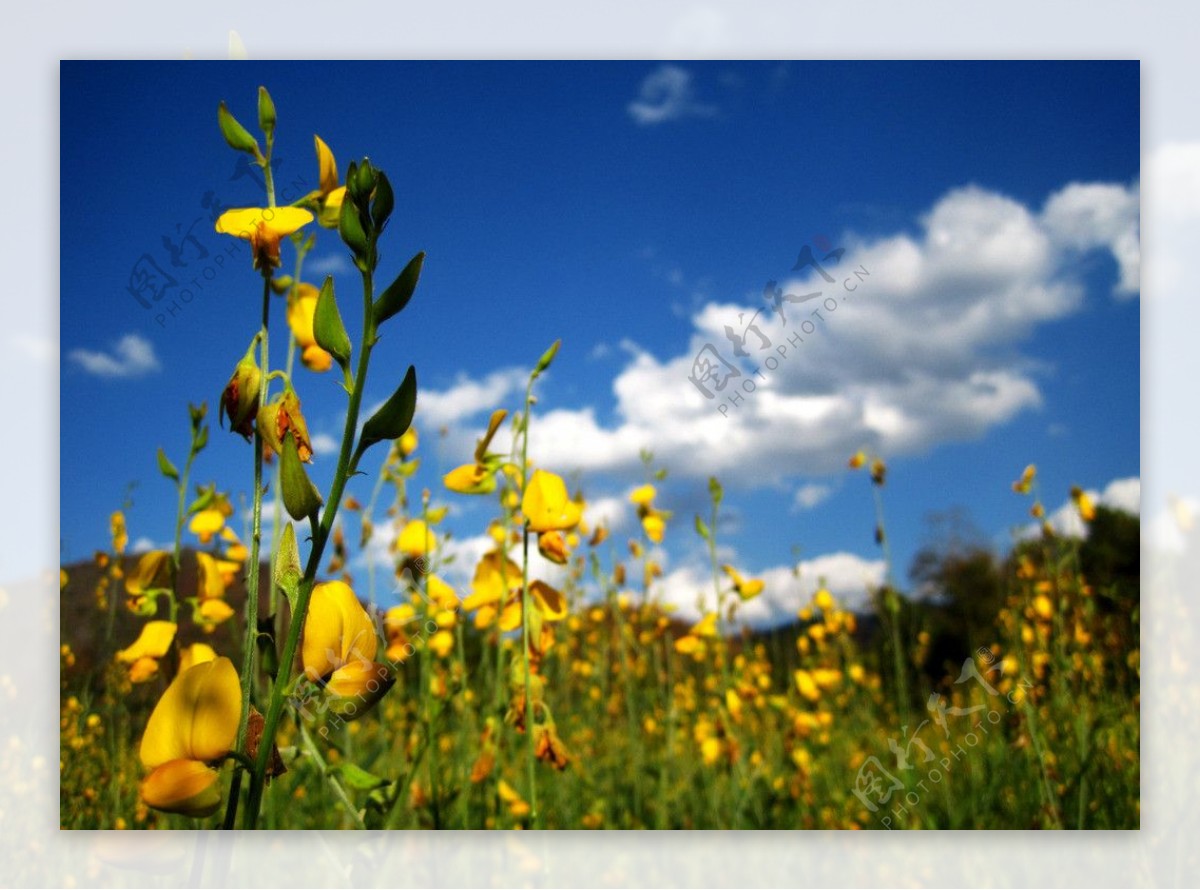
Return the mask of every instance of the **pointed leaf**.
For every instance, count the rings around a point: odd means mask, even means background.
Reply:
[[[159,447],[157,454],[158,467],[163,476],[177,482],[179,481],[179,474],[175,467],[167,457],[163,449]]]
[[[413,295],[420,276],[425,256],[423,251],[412,258],[401,273],[376,301],[373,308],[374,320],[377,326],[403,310]]]
[[[314,314],[313,329],[315,339],[318,345],[330,353],[344,366],[348,363],[351,352],[351,344],[338,309],[334,292],[332,276],[327,276],[319,292]]]
[[[358,449],[360,454],[377,442],[397,439],[408,430],[415,412],[417,393],[417,383],[415,369],[411,365],[401,385],[382,407],[364,425]]]
[[[377,776],[351,762],[344,762],[335,766],[334,769],[347,786],[355,790],[364,791],[369,791],[385,787],[390,784],[390,780]]]

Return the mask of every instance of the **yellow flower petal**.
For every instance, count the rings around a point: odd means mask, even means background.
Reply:
[[[217,656],[212,647],[204,643],[194,643],[180,650],[180,674],[194,666],[215,660]]]
[[[128,647],[116,653],[117,660],[122,663],[132,664],[142,658],[161,659],[170,649],[176,633],[177,625],[169,621],[156,620],[147,622],[142,628],[138,638]]]
[[[535,580],[530,585],[530,593],[535,603],[547,620],[552,621],[560,620],[567,615],[567,604],[565,599],[559,591],[539,580]]]
[[[218,783],[219,773],[202,762],[188,759],[177,759],[166,762],[154,769],[141,784],[139,791],[141,799],[149,806],[162,811],[201,818],[212,815],[220,806],[222,798]]]
[[[198,537],[201,543],[208,543],[216,533],[222,529],[225,523],[225,516],[221,510],[216,507],[210,507],[196,513],[189,522],[189,530]]]
[[[643,528],[648,538],[654,543],[661,543],[664,536],[665,524],[662,518],[656,514],[649,514],[642,519]]]
[[[199,572],[198,596],[203,600],[223,597],[225,593],[225,584],[222,578],[220,568],[216,559],[208,553],[198,552],[196,554]]]
[[[232,618],[237,613],[225,600],[218,598],[204,600],[199,604],[198,611],[201,623],[210,629]]]
[[[129,574],[125,581],[125,586],[128,593],[132,595],[139,595],[153,588],[165,586],[167,582],[166,577],[167,564],[170,556],[166,551],[156,550],[142,554],[133,572]]]
[[[636,489],[628,496],[631,503],[640,507],[649,507],[656,495],[656,490],[653,485],[645,484]]]
[[[396,541],[396,550],[412,558],[418,558],[431,552],[435,545],[435,537],[423,520],[411,520],[405,525]]]
[[[316,585],[313,589],[305,622],[302,645],[302,662],[309,679],[317,680],[328,676],[336,670],[352,662],[373,662],[376,655],[378,643],[373,623],[350,587],[343,582],[335,581]]]
[[[231,750],[235,742],[241,715],[241,693],[237,672],[228,658],[222,657],[194,666],[179,674],[164,693],[151,714],[140,746],[140,756],[144,766],[152,769],[173,760],[181,759],[207,762],[219,759]]]
[[[322,195],[328,196],[333,190],[338,188],[339,178],[336,160],[330,148],[319,136],[314,135],[315,148],[318,160],[319,176],[319,189]]]
[[[537,469],[530,479],[522,501],[522,511],[532,531],[540,532],[570,529],[577,525],[582,517],[581,506],[569,499],[564,481],[558,475]]]

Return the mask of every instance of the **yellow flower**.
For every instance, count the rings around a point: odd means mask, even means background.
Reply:
[[[212,538],[217,533],[222,529],[225,523],[225,515],[219,508],[214,506],[198,511],[189,522],[189,530],[198,537],[201,543],[207,544]]]
[[[434,549],[436,538],[425,522],[421,520],[411,520],[404,526],[396,540],[395,549],[401,553],[411,558],[418,558],[426,555]]]
[[[126,590],[130,595],[139,596],[153,589],[163,587],[167,584],[167,569],[170,556],[166,551],[157,550],[145,553],[140,556],[135,568],[125,579]]]
[[[642,517],[642,522],[643,528],[649,540],[656,544],[662,542],[664,536],[665,524],[660,514],[656,513],[652,513]]]
[[[466,494],[487,494],[495,489],[495,475],[485,465],[470,463],[459,466],[445,475],[443,481],[446,488],[457,493]]]
[[[558,531],[542,532],[538,537],[538,549],[543,557],[557,564],[566,564],[568,557],[568,550],[562,533]]]
[[[208,764],[220,760],[233,749],[241,716],[241,693],[237,673],[229,659],[223,657],[195,665],[180,673],[163,694],[150,716],[140,747],[140,759],[150,773],[141,784],[140,797],[146,804],[157,809],[197,817],[205,817],[218,810],[221,800],[217,771]]]
[[[455,644],[455,640],[453,634],[446,630],[438,630],[431,638],[429,642],[430,649],[440,658],[444,658],[448,656],[453,649]]]
[[[820,696],[820,692],[817,684],[812,674],[803,669],[798,669],[793,673],[794,680],[798,690],[802,696],[810,701],[815,702],[819,700]]]
[[[398,446],[401,456],[408,459],[417,449],[419,441],[419,437],[416,428],[410,427],[399,439]]]
[[[289,388],[279,395],[276,399],[259,409],[257,421],[258,430],[265,444],[277,454],[282,454],[284,437],[290,432],[295,440],[299,460],[310,463],[314,454],[305,419],[302,413],[299,399],[295,391]]]
[[[201,600],[220,599],[225,595],[225,586],[217,560],[209,554],[204,552],[196,552],[199,573],[198,595]]]
[[[227,234],[249,241],[253,252],[253,267],[267,274],[280,265],[280,243],[282,238],[293,233],[314,220],[313,214],[306,210],[294,207],[278,207],[274,208],[244,208],[228,210],[218,218],[215,228],[218,233]]]
[[[309,679],[322,684],[336,697],[347,701],[333,704],[335,711],[344,716],[361,715],[388,690],[394,681],[388,666],[374,662],[377,653],[378,641],[373,624],[351,588],[343,582],[334,581],[316,585],[312,592],[302,638],[302,664]]]
[[[689,630],[689,634],[702,638],[715,638],[717,635],[717,625],[718,617],[716,613],[708,613],[696,624]]]
[[[319,171],[319,224],[326,228],[337,228],[341,208],[346,190],[345,186],[339,186],[339,176],[335,157],[325,142],[318,136],[314,135]]]
[[[236,611],[224,600],[219,598],[204,599],[198,605],[196,615],[197,623],[209,631],[233,617]]]
[[[488,453],[487,449],[507,414],[507,410],[499,409],[492,413],[485,435],[477,441],[473,463],[461,465],[444,476],[443,482],[449,490],[464,494],[488,494],[495,490],[496,484],[495,474],[502,464],[502,458]]]
[[[522,818],[530,813],[530,807],[515,789],[502,779],[498,782],[497,791],[502,802],[508,805],[511,815],[517,818]]]
[[[849,459],[848,463],[849,469],[856,470],[864,466],[867,460],[867,455],[863,450],[859,450]]]
[[[522,571],[520,567],[498,551],[490,551],[482,557],[476,567],[471,584],[471,593],[461,604],[466,611],[474,611],[485,606],[494,606],[522,588]]]
[[[138,638],[128,647],[117,652],[115,656],[118,662],[131,665],[131,679],[135,682],[140,682],[154,675],[157,671],[157,661],[165,656],[171,648],[177,629],[175,622],[156,620],[147,622],[142,628]]]
[[[1071,490],[1071,496],[1082,519],[1086,522],[1092,522],[1095,518],[1096,513],[1094,504],[1089,495],[1077,486],[1073,486]]]
[[[537,469],[530,480],[522,500],[522,512],[531,530],[538,532],[569,530],[578,524],[583,515],[579,504],[569,499],[564,481],[558,475]]]
[[[1053,605],[1050,599],[1046,595],[1039,594],[1034,598],[1033,605],[1033,610],[1036,616],[1041,620],[1048,621],[1053,617],[1054,611]]]
[[[1036,476],[1036,465],[1030,464],[1025,468],[1020,479],[1012,484],[1013,491],[1020,494],[1026,494],[1030,492],[1034,480]]]
[[[813,602],[823,613],[830,613],[834,608],[834,601],[832,595],[826,588],[822,587],[815,592]]]
[[[225,550],[225,560],[239,563],[243,563],[247,559],[249,554],[248,550],[232,529],[227,526],[220,531],[221,538],[229,545]]]
[[[559,621],[567,615],[567,602],[561,593],[549,585],[539,580],[532,581],[529,589],[535,605],[548,621]]]
[[[641,486],[630,493],[629,498],[631,503],[640,507],[649,507],[656,495],[656,490],[653,485],[647,484]]]
[[[757,596],[763,591],[765,584],[761,579],[746,580],[730,565],[726,564],[722,568],[732,581],[736,592],[742,600],[750,600]]]
[[[444,611],[457,609],[459,602],[458,596],[451,586],[436,575],[430,574],[426,580],[427,594],[430,599],[437,608]]]

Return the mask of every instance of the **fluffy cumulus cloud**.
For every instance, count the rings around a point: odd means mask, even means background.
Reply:
[[[870,239],[844,238],[845,255],[826,264],[831,284],[814,269],[778,285],[784,297],[823,294],[805,303],[783,301],[780,306],[708,302],[692,316],[693,332],[685,352],[662,358],[637,349],[613,383],[618,423],[606,427],[590,408],[552,411],[539,422],[554,431],[533,444],[538,460],[567,469],[625,471],[638,467],[638,450],[653,442],[656,456],[679,472],[702,477],[714,473],[737,484],[777,484],[792,475],[832,473],[857,448],[865,446],[892,456],[926,451],[943,442],[976,438],[1041,403],[1037,365],[1019,349],[1037,326],[1077,312],[1084,298],[1077,254],[1093,247],[1112,251],[1119,265],[1118,293],[1137,289],[1136,187],[1071,185],[1049,198],[1041,214],[1002,195],[971,186],[947,193],[920,221],[920,233]],[[736,358],[726,328],[744,337],[745,358]],[[705,382],[695,357],[712,360],[718,376]],[[710,400],[691,379],[695,376],[714,395]],[[715,386],[728,376],[723,392]]]
[[[1138,186],[1073,183],[1049,196],[1040,210],[973,185],[948,192],[919,218],[916,232],[874,238],[842,237],[843,256],[815,251],[821,270],[810,266],[778,284],[782,301],[707,302],[692,313],[690,339],[665,357],[626,343],[627,360],[613,381],[614,421],[602,421],[593,407],[562,407],[541,413],[531,451],[536,462],[563,472],[610,472],[632,479],[641,474],[640,450],[652,446],[657,460],[683,477],[703,478],[715,474],[730,484],[744,487],[780,485],[799,476],[821,477],[841,469],[848,455],[863,446],[890,457],[926,452],[945,442],[976,439],[1042,403],[1038,378],[1048,370],[1022,353],[1022,346],[1038,326],[1078,312],[1085,298],[1083,252],[1109,251],[1118,265],[1114,293],[1122,299],[1138,293]],[[521,388],[524,372],[512,368],[421,395],[424,421],[450,425],[454,447],[469,449],[482,424],[478,416]],[[819,501],[819,485],[796,494],[799,507]],[[738,357],[727,331],[743,338],[744,357]],[[709,361],[717,376],[706,378],[698,358]],[[802,302],[785,299],[819,293],[820,297]],[[495,441],[504,448],[506,432]]]
[[[665,64],[647,76],[641,84],[638,97],[627,105],[628,114],[640,125],[653,125],[689,117],[709,117],[716,113],[714,107],[700,102],[696,99],[692,75],[685,69],[676,65]]]
[[[131,333],[119,339],[110,351],[95,351],[81,348],[72,350],[69,354],[70,360],[84,371],[95,376],[105,378],[128,378],[142,376],[158,370],[160,366],[151,342],[137,334]]]

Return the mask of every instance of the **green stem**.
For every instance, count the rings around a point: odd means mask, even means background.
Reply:
[[[316,575],[348,480],[351,475],[359,412],[366,383],[368,364],[376,333],[372,310],[373,290],[373,273],[364,270],[364,318],[359,360],[349,401],[338,460],[326,508],[321,515],[319,525],[313,528],[313,540],[280,662],[281,669],[273,685],[255,770],[252,778],[244,827],[253,828],[257,820],[265,782],[265,774],[285,700],[285,692],[293,666]]]
[[[306,727],[300,721],[299,726],[302,741],[307,754],[314,759],[322,776],[332,787],[336,796],[359,829],[367,828],[362,817],[339,779],[329,769],[328,765],[311,736]]]
[[[536,740],[534,736],[534,710],[531,695],[531,675],[529,613],[531,605],[528,570],[529,554],[529,529],[527,521],[523,529],[522,590],[522,608],[525,703],[525,728],[528,745],[527,769],[531,822],[535,827],[540,827],[540,813],[538,804],[536,774]],[[521,463],[522,497],[528,490],[528,447],[533,384],[536,373],[530,377],[527,387],[524,407]]]

